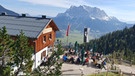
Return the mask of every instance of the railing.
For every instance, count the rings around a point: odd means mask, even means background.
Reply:
[[[129,73],[127,72],[123,72],[120,70],[107,70],[106,72],[106,76],[108,76],[108,72],[117,73],[120,75],[118,76],[125,76],[123,75],[131,76],[135,76],[135,74],[131,73],[133,72]],[[101,73],[99,70],[97,73]]]

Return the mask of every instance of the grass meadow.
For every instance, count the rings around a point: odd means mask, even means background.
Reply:
[[[66,35],[66,33],[63,38],[56,38],[62,41],[62,43],[67,43],[67,39],[69,44],[71,41],[72,44],[76,42],[76,40],[79,44],[83,43],[83,37],[84,37],[83,33],[82,33],[78,31],[71,31],[69,34],[68,38]],[[91,36],[88,37],[89,39],[90,40],[94,38]]]

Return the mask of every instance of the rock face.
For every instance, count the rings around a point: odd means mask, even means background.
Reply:
[[[83,31],[84,26],[85,27],[89,27],[91,30],[92,31],[105,32],[109,32],[117,30],[122,29],[127,26],[128,27],[132,26],[130,25],[132,24],[128,24],[124,22],[119,21],[117,18],[108,16],[104,11],[105,10],[102,10],[96,7],[92,7],[83,5],[84,6],[75,7],[77,6],[72,6],[63,13],[59,13],[56,17],[53,18],[56,23],[60,29],[64,30],[66,29],[68,24],[72,25],[71,26],[71,30],[76,30]]]

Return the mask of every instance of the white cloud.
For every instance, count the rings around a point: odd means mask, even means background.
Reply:
[[[135,21],[135,15],[134,12],[135,14],[135,9],[134,8],[126,7],[117,8],[113,7],[103,7],[104,11],[110,16],[114,16],[118,18],[119,20],[130,21]],[[130,5],[133,7],[135,7],[135,6]],[[128,6],[127,4],[126,6]]]
[[[131,21],[135,20],[134,17],[135,10],[135,6],[134,4],[135,0],[130,0],[127,2],[126,0],[122,1],[124,0],[116,0],[118,1],[112,0],[105,1],[99,0],[20,0],[18,1],[25,2],[37,5],[41,5],[50,6],[64,8],[65,10],[67,9],[72,5],[77,6],[82,5],[86,5],[90,6],[97,7],[103,10],[110,16],[114,16],[118,18],[118,19],[122,19],[127,21],[130,20],[128,21],[133,20]],[[55,11],[53,10],[49,10],[52,11],[54,11],[53,13],[54,13],[54,16],[58,13],[61,13],[61,10],[58,10],[56,9]],[[44,13],[48,14],[52,16],[52,13],[53,12],[48,12],[48,11]],[[33,11],[36,13],[39,13],[37,12]],[[56,10],[58,11],[56,13]]]
[[[81,5],[86,5],[88,4],[84,1],[86,0],[19,0],[21,1],[30,3],[35,4],[47,5],[57,7],[68,8],[72,5],[78,6]]]

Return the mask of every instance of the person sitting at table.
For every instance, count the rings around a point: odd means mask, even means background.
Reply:
[[[83,65],[84,65],[89,62],[89,57],[87,57],[84,62]]]
[[[67,53],[65,53],[65,55],[63,57],[63,61],[66,62],[67,62],[68,58],[67,57]]]
[[[69,62],[73,64],[74,62],[75,64],[74,60],[74,56],[72,56],[69,60]]]
[[[81,62],[79,55],[76,61],[76,64],[80,64]]]
[[[69,54],[72,54],[71,49],[72,51],[71,47],[69,50]]]
[[[105,68],[106,63],[104,59],[101,65],[103,69],[104,68],[106,71],[106,66]]]

